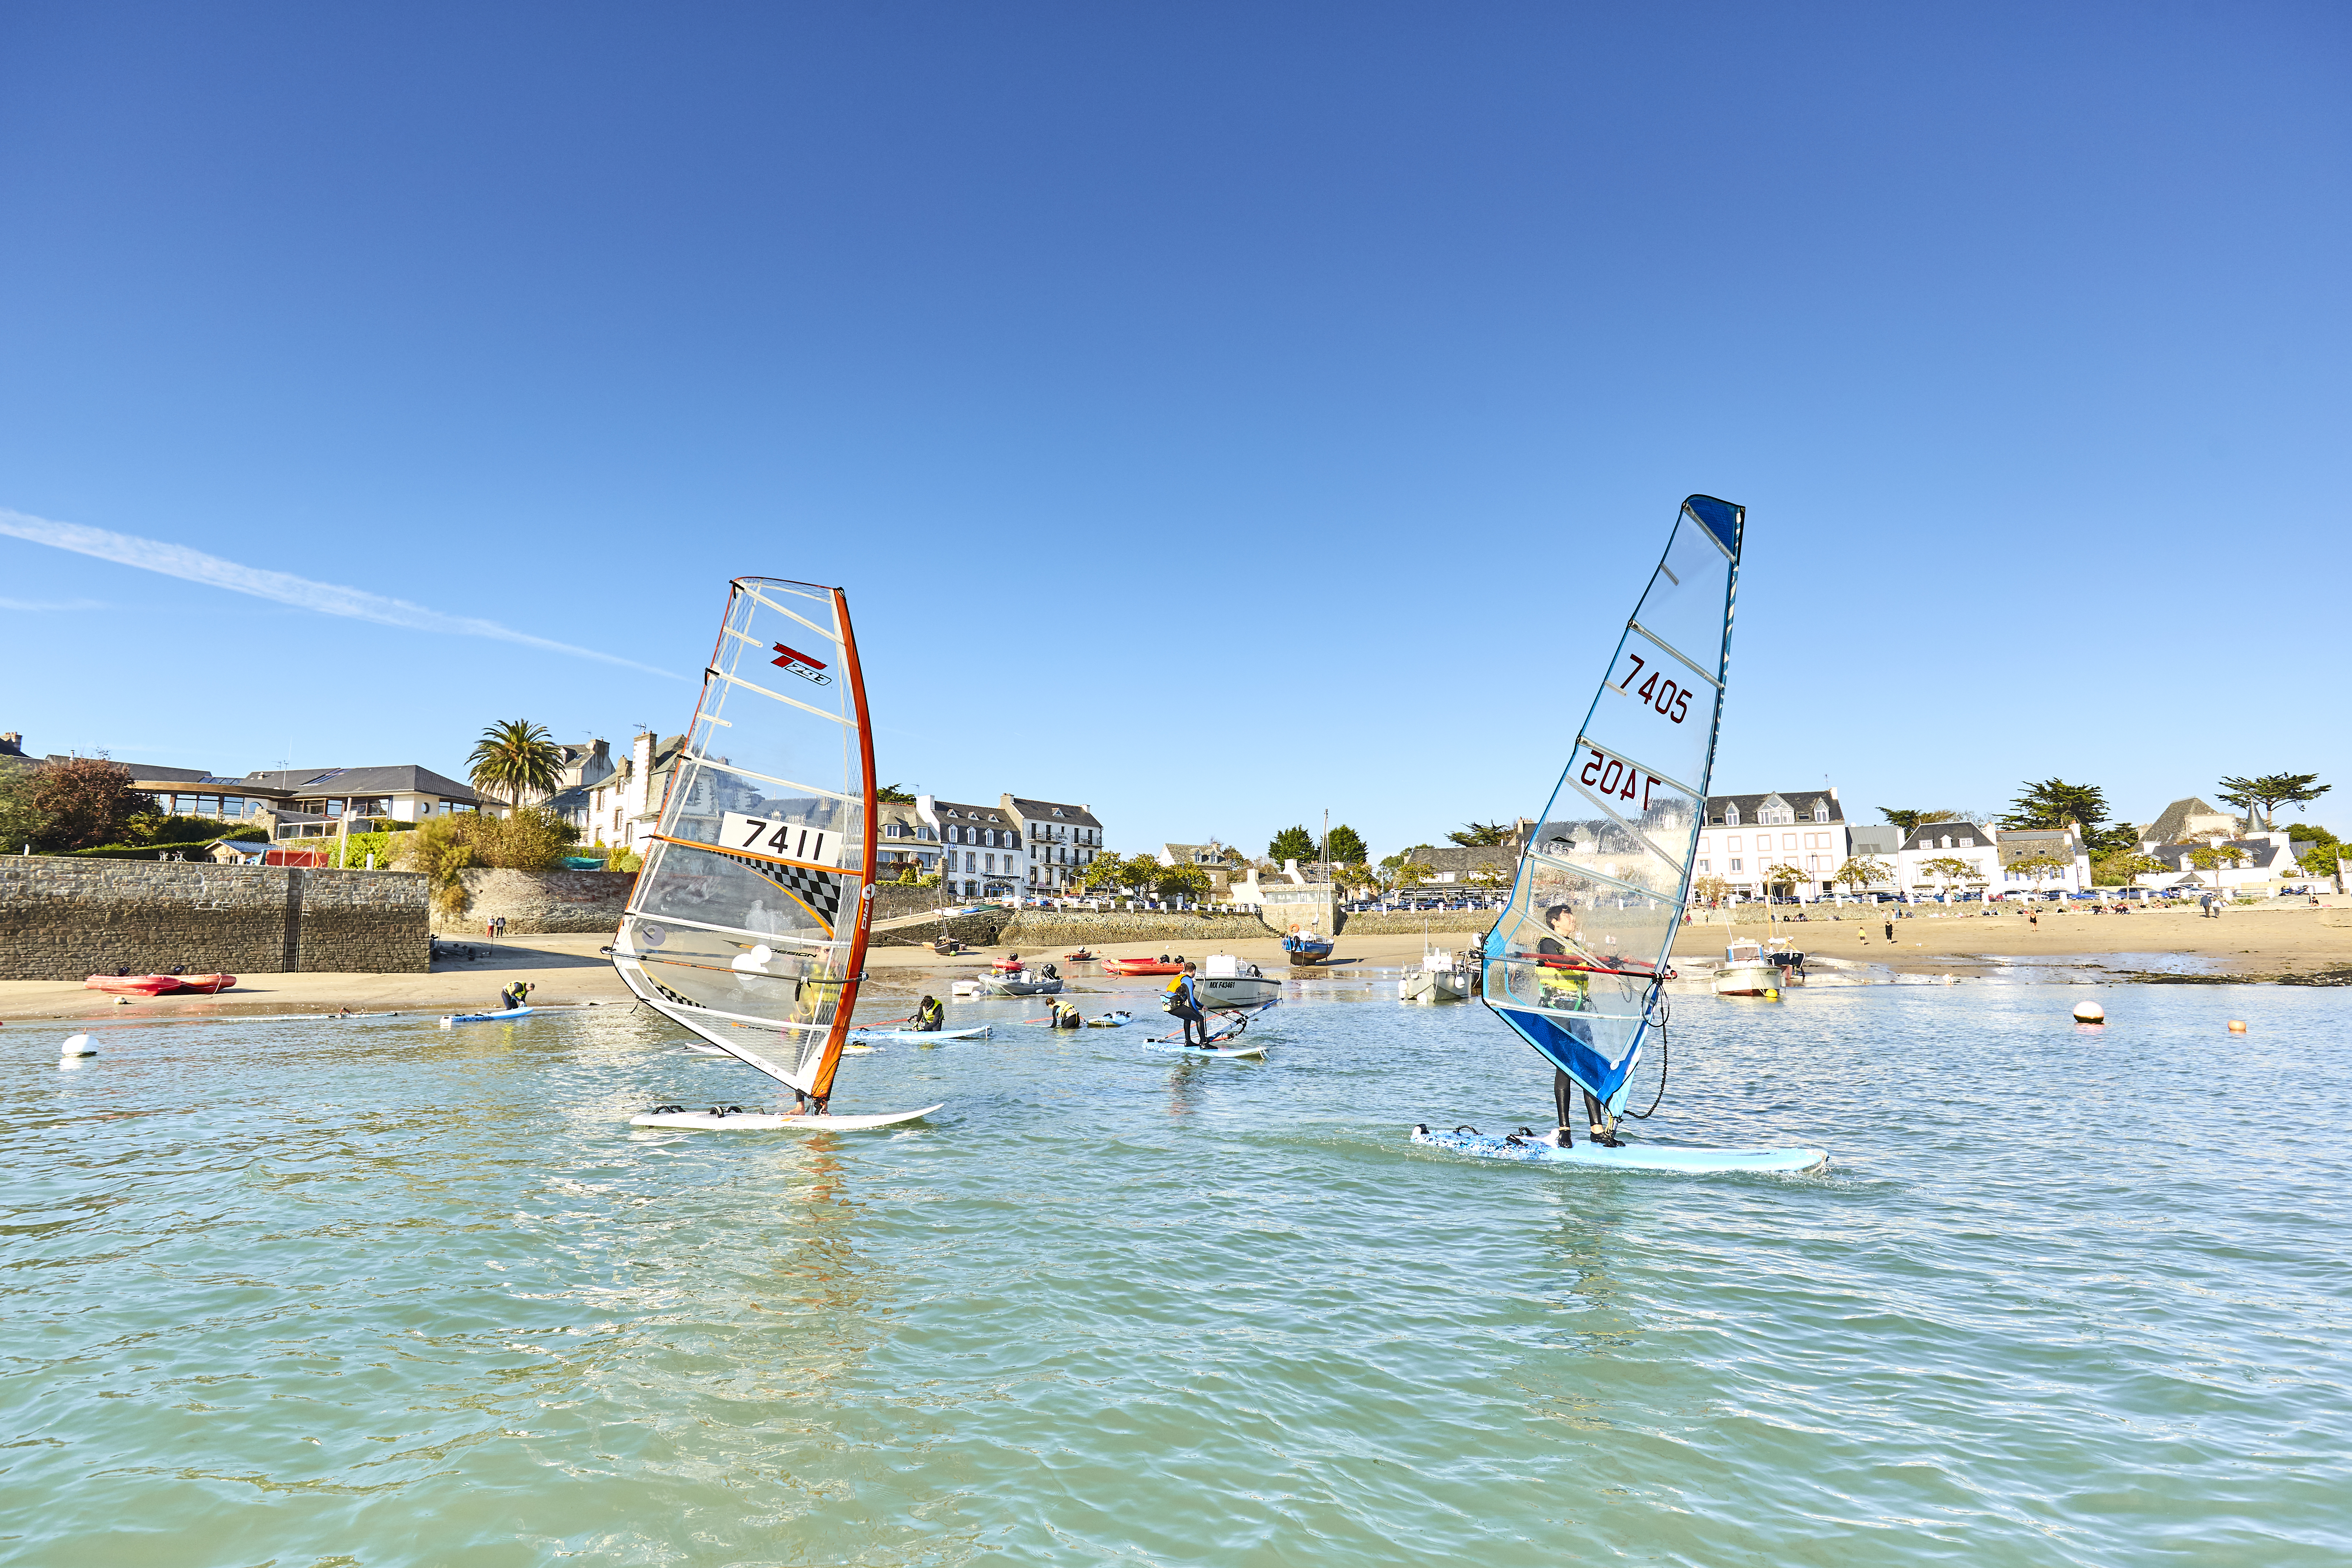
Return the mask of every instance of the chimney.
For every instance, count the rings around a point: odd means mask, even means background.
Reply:
[[[0,755],[24,756],[21,742],[22,737],[20,732],[12,731],[0,734]]]

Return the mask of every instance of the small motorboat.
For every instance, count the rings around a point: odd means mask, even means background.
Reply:
[[[1258,965],[1228,954],[1213,954],[1206,959],[1202,973],[1195,979],[1195,990],[1204,1007],[1212,1010],[1257,1007],[1281,996],[1283,980],[1265,976]]]
[[[1335,945],[1333,940],[1322,938],[1313,930],[1301,931],[1295,929],[1284,937],[1282,944],[1293,965],[1309,965],[1321,963],[1330,956]]]
[[[1475,985],[1464,955],[1426,946],[1420,967],[1407,973],[1398,981],[1401,1000],[1433,1002],[1467,999]]]
[[[1083,946],[1077,950],[1066,953],[1065,962],[1092,962],[1097,957]]]
[[[1023,971],[1026,966],[1017,954],[1013,954],[1009,957],[993,961],[990,966],[992,972],[1000,974],[1012,974]]]
[[[1039,973],[1024,969],[1009,974],[987,974],[980,976],[977,983],[982,991],[988,994],[1004,996],[1022,996],[1061,994],[1065,984],[1057,974]]]
[[[1166,975],[1181,973],[1182,963],[1165,960],[1105,958],[1100,962],[1105,973],[1114,975]]]
[[[1761,996],[1769,993],[1776,994],[1784,983],[1782,969],[1767,957],[1763,944],[1752,940],[1737,940],[1727,944],[1725,966],[1716,975],[1713,987],[1717,994],[1728,995]]]
[[[1086,1020],[1085,1026],[1091,1028],[1105,1028],[1124,1026],[1132,1021],[1132,1015],[1123,1011],[1113,1011]]]
[[[93,975],[86,978],[85,988],[118,994],[153,997],[179,987],[180,980],[177,976],[157,974],[137,975]]]

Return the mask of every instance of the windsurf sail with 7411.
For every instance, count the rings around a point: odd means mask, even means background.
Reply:
[[[649,1126],[881,1125],[900,1118],[833,1118],[827,1110],[863,973],[870,923],[877,786],[866,695],[845,597],[840,589],[769,578],[735,579],[694,721],[676,750],[656,827],[611,953],[621,976],[640,1000],[715,1047],[795,1091],[797,1112],[782,1116],[686,1113],[673,1106],[633,1121]]]
[[[1588,1096],[1601,1143],[1591,1163],[1634,1164],[1632,1155],[1612,1161],[1633,1075],[1662,1003],[1672,948],[1688,896],[1725,695],[1733,606],[1744,528],[1744,509],[1706,495],[1684,501],[1662,558],[1624,630],[1565,768],[1521,854],[1510,900],[1484,942],[1483,1000],[1562,1076],[1559,1129],[1542,1137],[1486,1137],[1469,1128],[1421,1137],[1471,1152],[1516,1158],[1555,1157],[1572,1149],[1565,1092],[1570,1083]],[[1788,1161],[1759,1167],[1750,1157],[1762,1153],[1816,1156],[1818,1152],[1690,1151],[1743,1156],[1737,1168],[1803,1168]],[[1523,687],[1521,700],[1543,701]]]

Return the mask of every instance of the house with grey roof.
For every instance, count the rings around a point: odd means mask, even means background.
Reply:
[[[279,839],[319,837],[372,830],[391,823],[414,824],[435,816],[478,811],[485,804],[469,785],[415,764],[316,769],[257,770],[245,776],[242,784],[281,794],[273,837]]]
[[[982,897],[1015,894],[1023,888],[1027,861],[1018,816],[1003,803],[992,805],[944,801],[927,795],[918,797],[919,813],[935,826],[942,847],[942,884],[964,897]]]
[[[1038,896],[1069,892],[1081,882],[1087,867],[1101,853],[1104,841],[1103,828],[1087,805],[1017,797],[1006,793],[1001,798],[1002,807],[1014,821],[1027,846],[1024,890]]]
[[[1750,897],[1762,895],[1769,886],[1793,887],[1798,896],[1810,900],[1836,892],[1835,874],[1850,856],[1850,830],[1833,786],[1813,789],[1707,796],[1693,868],[1695,878],[1718,878],[1735,893]],[[1776,868],[1797,873],[1773,877]]]
[[[2217,842],[2238,834],[2250,825],[2234,815],[2192,796],[2172,801],[2140,834],[2142,852],[2150,854],[2166,846]]]

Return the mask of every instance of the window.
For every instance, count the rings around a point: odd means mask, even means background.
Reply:
[[[1958,840],[1959,847],[1974,847],[1974,838],[1963,837]]]
[[[1728,851],[1736,854],[1742,849],[1742,839],[1738,836],[1731,836],[1727,838],[1726,847]]]
[[[1736,805],[1727,805],[1723,819],[1724,825],[1729,826],[1739,826],[1741,820],[1739,811]]]
[[[966,852],[964,856],[964,868],[968,873],[977,871],[976,858],[971,852]]]
[[[1743,868],[1743,861],[1738,858],[1732,858],[1729,862],[1729,870],[1734,873],[1739,873]]]
[[[1702,874],[1710,871],[1710,862],[1706,858],[1701,858],[1696,861],[1696,869]]]

